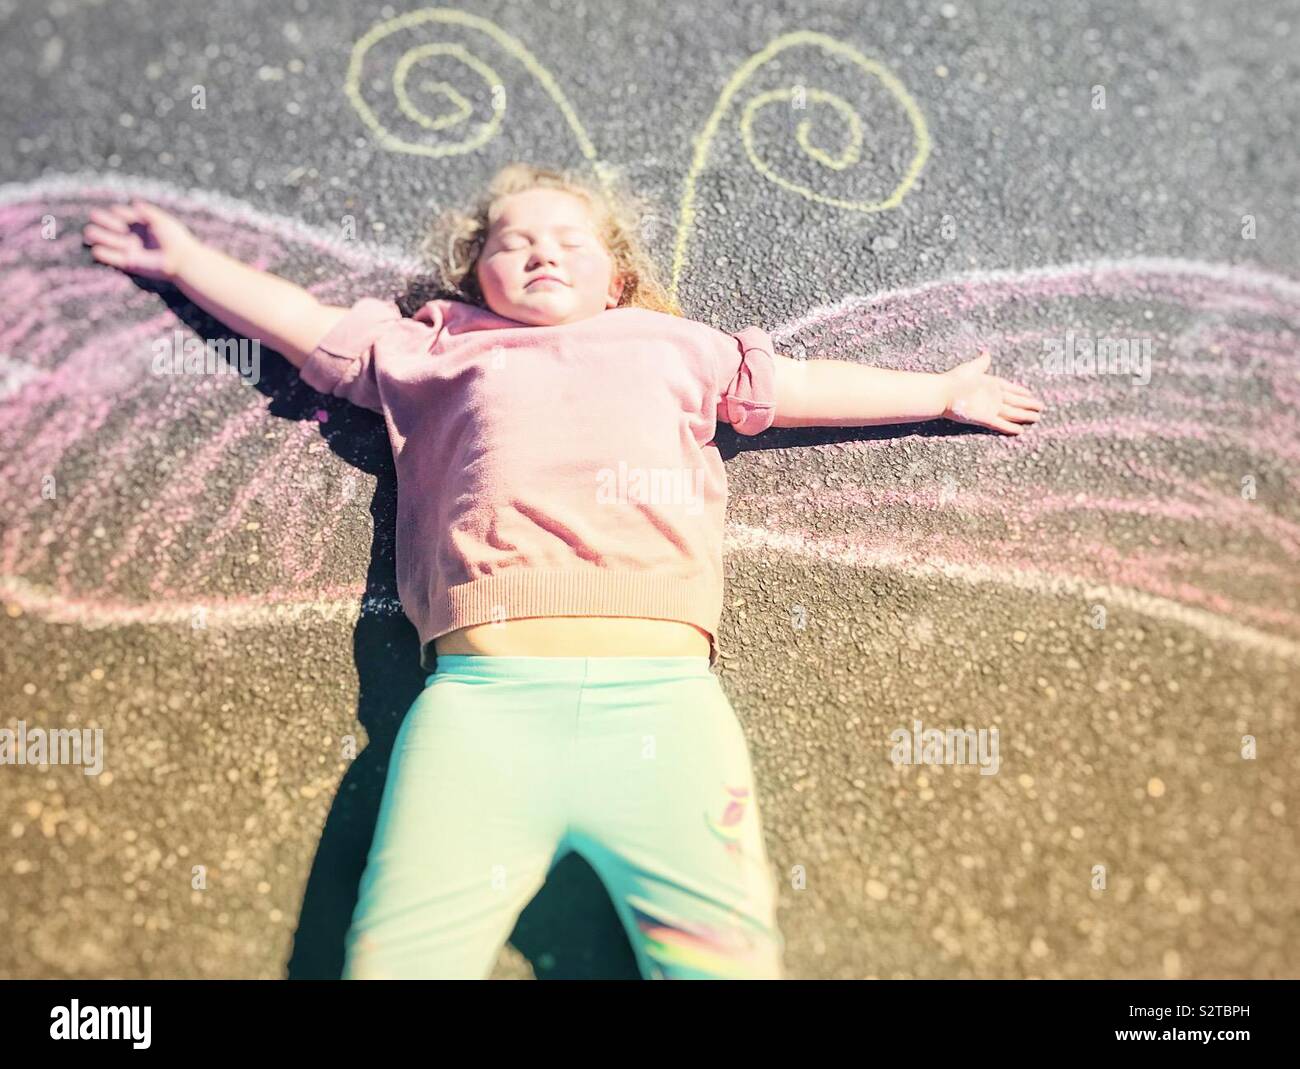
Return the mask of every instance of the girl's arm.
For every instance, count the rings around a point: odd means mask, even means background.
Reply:
[[[322,304],[303,288],[276,275],[256,269],[200,241],[177,218],[154,205],[137,199],[130,205],[113,205],[107,210],[93,209],[83,234],[97,260],[141,276],[172,282],[194,303],[237,332],[260,341],[283,355],[299,369],[318,343],[348,309]]]
[[[1022,385],[985,373],[990,359],[985,351],[973,359],[941,373],[906,372],[837,360],[794,360],[778,355],[776,359],[776,416],[773,427],[851,426],[913,422],[942,418],[984,426],[1014,435],[1023,432],[1022,424],[1036,422],[1044,404]]]
[[[346,308],[324,305],[305,289],[276,275],[253,268],[214,248],[196,242],[184,255],[173,282],[189,299],[238,333],[251,339],[258,338],[268,347],[281,353],[296,368],[301,368],[317,343],[346,312]]]

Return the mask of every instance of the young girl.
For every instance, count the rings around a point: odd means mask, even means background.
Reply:
[[[683,317],[657,284],[624,203],[570,175],[515,163],[496,174],[474,214],[452,219],[446,280],[463,299],[432,299],[407,319],[394,302],[365,296],[348,308],[324,306],[304,289],[203,246],[175,217],[142,200],[93,213],[83,233],[97,260],[141,276],[173,281],[189,299],[234,329],[284,354],[310,386],[384,415],[398,476],[398,594],[420,637],[426,684],[399,729],[346,948],[347,978],[486,978],[523,908],[564,854],[577,849],[607,887],[646,978],[781,978],[785,943],[775,921],[779,888],[768,860],[746,738],[714,669],[718,655],[726,476],[714,439],[719,419],[750,436],[771,427],[846,426],[950,418],[1015,434],[1037,419],[1042,404],[1023,387],[986,374],[987,354],[940,374],[901,372],[840,361],[786,359],[757,325],[733,334]]]

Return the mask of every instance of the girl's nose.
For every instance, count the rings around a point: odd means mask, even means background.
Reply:
[[[528,269],[532,269],[543,264],[550,265],[554,265],[557,263],[556,254],[552,248],[548,245],[539,245],[533,252],[529,259],[528,265]]]

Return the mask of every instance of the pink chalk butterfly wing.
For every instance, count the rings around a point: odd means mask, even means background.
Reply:
[[[1300,659],[1299,510],[1300,410],[1300,282],[1249,268],[1167,259],[1147,259],[970,275],[863,298],[850,298],[772,331],[781,352],[798,356],[853,360],[908,370],[942,370],[990,349],[990,373],[1024,384],[1047,404],[1041,421],[1016,438],[943,422],[913,426],[907,439],[855,430],[812,448],[834,456],[828,476],[775,494],[755,490],[732,499],[730,546],[906,571],[939,570],[961,580],[1073,595],[1084,612],[1102,605],[1177,619],[1213,636]],[[1085,341],[1105,340],[1106,373],[1088,372]],[[1047,358],[1069,341],[1077,358],[1054,367]],[[1142,338],[1148,340],[1149,376],[1141,367]],[[1130,341],[1127,365],[1119,341]]]
[[[114,190],[87,188],[13,199],[0,206],[0,260],[7,283],[0,290],[0,576],[6,600],[51,618],[92,625],[190,619],[198,606],[211,611],[215,624],[263,620],[269,612],[308,605],[347,612],[365,588],[364,567],[341,575],[328,568],[332,546],[351,535],[368,547],[370,482],[331,452],[321,435],[325,403],[289,371],[269,394],[230,374],[155,374],[155,343],[201,337],[168,304],[186,307],[175,289],[135,278],[92,260],[79,232],[91,208],[127,198]],[[324,300],[347,306],[358,296],[400,293],[404,266],[356,245],[230,203],[161,194],[147,198],[181,217],[200,237],[250,264],[302,281]],[[300,391],[308,418],[278,419],[269,411],[285,390]],[[268,350],[261,354],[262,381],[289,365]],[[238,337],[213,323],[222,338]]]

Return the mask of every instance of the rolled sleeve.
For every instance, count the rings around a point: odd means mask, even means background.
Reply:
[[[718,397],[717,418],[732,425],[736,432],[745,435],[756,435],[771,427],[776,415],[775,354],[772,339],[768,333],[755,324],[733,334],[723,332],[718,359]]]
[[[376,412],[384,411],[377,378],[375,343],[386,332],[402,321],[402,313],[395,302],[365,296],[356,301],[320,341],[300,369],[300,378],[317,391],[339,397]]]

